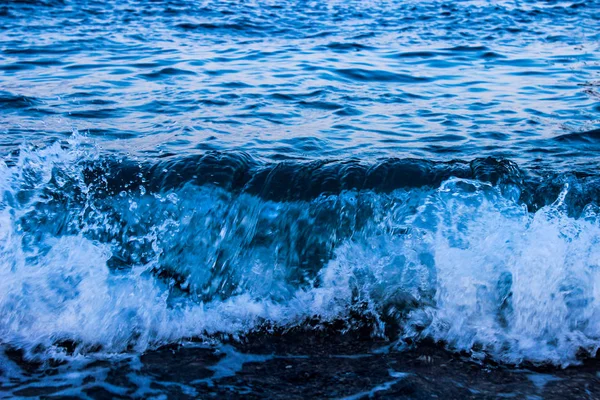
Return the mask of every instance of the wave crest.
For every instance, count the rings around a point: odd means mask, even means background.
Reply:
[[[552,194],[559,180],[532,180],[510,161],[490,159],[445,163],[417,160],[385,160],[369,167],[357,161],[268,165],[241,154],[229,155],[210,153],[193,160],[165,161],[159,164],[103,159],[93,151],[73,144],[57,145],[44,149],[22,151],[13,164],[0,167],[0,309],[4,317],[0,325],[3,344],[24,349],[30,357],[57,357],[64,353],[59,343],[76,342],[76,352],[140,350],[192,337],[211,337],[216,334],[241,335],[266,326],[293,327],[315,319],[325,322],[361,315],[373,323],[373,334],[397,337],[399,346],[428,337],[445,343],[450,348],[511,363],[526,361],[570,364],[582,349],[594,355],[600,344],[600,249],[600,212],[594,204],[580,205],[582,200],[599,194],[573,177],[566,177],[554,202],[540,202]]]

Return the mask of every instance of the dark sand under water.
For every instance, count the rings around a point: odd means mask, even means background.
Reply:
[[[416,348],[400,351],[390,349],[390,342],[361,336],[357,333],[332,336],[324,332],[295,331],[282,334],[260,335],[218,346],[195,343],[166,346],[135,357],[118,360],[96,360],[75,371],[72,364],[64,363],[43,366],[22,360],[18,351],[8,352],[8,357],[23,369],[21,380],[1,378],[0,392],[7,396],[17,396],[47,398],[74,398],[86,396],[93,399],[120,398],[187,398],[279,398],[283,399],[310,398],[336,398],[353,399],[376,398],[425,399],[493,399],[500,398],[523,399],[600,399],[599,359],[588,359],[578,366],[563,368],[548,366],[506,366],[487,361],[477,362],[471,357],[450,352],[433,343],[422,343]]]

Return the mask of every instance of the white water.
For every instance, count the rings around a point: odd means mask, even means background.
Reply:
[[[120,249],[146,249],[146,256],[132,255],[128,269],[112,270],[108,263],[116,248],[115,241],[101,241],[95,233],[112,229],[115,220],[90,200],[91,187],[79,186],[87,200],[82,207],[65,200],[52,209],[46,191],[61,192],[60,173],[82,183],[80,161],[95,157],[80,149],[62,149],[57,145],[44,150],[22,151],[16,167],[0,167],[0,342],[25,350],[29,357],[65,357],[64,350],[54,344],[67,339],[79,343],[76,352],[118,353],[130,349],[137,351],[195,336],[209,336],[219,332],[236,336],[265,325],[294,326],[313,316],[326,321],[346,317],[355,308],[379,321],[374,331],[382,335],[386,324],[400,324],[403,338],[429,337],[446,342],[449,348],[470,351],[476,358],[486,354],[500,361],[518,363],[525,360],[563,365],[576,362],[576,353],[583,348],[594,354],[600,343],[600,220],[596,207],[588,206],[580,218],[569,217],[563,209],[570,196],[567,187],[554,204],[531,213],[505,192],[481,182],[450,179],[437,189],[399,190],[390,194],[348,193],[306,202],[284,203],[267,202],[249,195],[233,195],[216,188],[186,186],[173,192],[159,194],[127,193],[109,201],[123,223],[137,226],[135,233],[120,237]],[[333,251],[314,274],[303,273],[292,253],[314,221],[314,210],[336,211],[331,221],[359,220],[357,216],[367,202],[371,217],[342,235],[338,228],[326,232],[315,226],[314,237],[321,237]],[[187,278],[182,287],[191,288],[191,293],[179,292],[152,271],[168,269]],[[35,230],[24,227],[46,213],[48,219]],[[225,254],[227,262],[217,268],[217,260]],[[308,228],[300,228],[301,221],[308,221]]]

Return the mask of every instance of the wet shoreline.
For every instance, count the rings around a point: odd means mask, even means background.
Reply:
[[[361,336],[355,332],[333,336],[325,332],[294,331],[283,334],[255,334],[242,340],[216,345],[193,343],[166,346],[137,356],[83,362],[78,369],[73,362],[43,367],[20,360],[18,352],[13,352],[9,358],[22,369],[22,379],[8,378],[5,370],[0,379],[0,392],[7,396],[62,398],[86,397],[95,399],[110,398],[143,398],[165,395],[169,398],[224,398],[233,399],[270,398],[274,399],[329,398],[333,399],[392,398],[421,399],[437,398],[452,399],[487,399],[498,398],[535,399],[600,398],[599,359],[587,359],[580,365],[563,369],[555,366],[508,366],[486,361],[477,361],[470,357],[448,351],[438,344],[426,342],[404,351],[391,350],[390,342]]]

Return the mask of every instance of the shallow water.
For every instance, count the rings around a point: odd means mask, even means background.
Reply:
[[[1,359],[1,387],[19,387],[32,377],[12,370],[21,362],[65,362],[68,376],[99,360],[132,359],[191,339],[217,342],[225,336],[236,341],[258,331],[267,337],[280,330],[304,329],[318,335],[324,324],[337,326],[327,337],[365,329],[374,340],[384,340],[397,353],[429,341],[472,360],[511,365],[578,365],[600,349],[600,156],[600,4],[596,2],[484,2],[273,2],[101,1],[48,1],[9,2],[0,6],[0,311],[0,343],[9,356]],[[384,371],[379,382],[340,395],[387,393],[400,383],[402,371]],[[113,394],[145,396],[114,385]],[[88,384],[73,378],[72,387]]]

